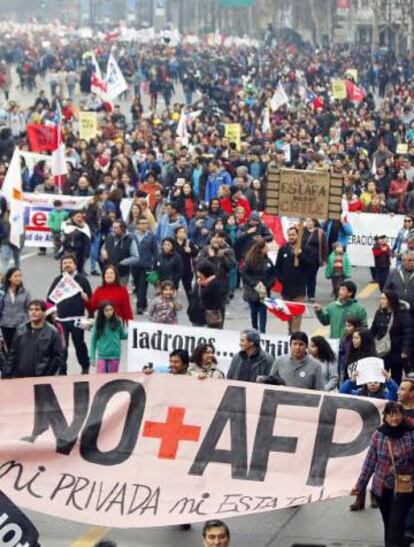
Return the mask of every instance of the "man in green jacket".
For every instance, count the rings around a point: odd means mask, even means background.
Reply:
[[[323,325],[330,325],[330,338],[341,338],[344,333],[346,318],[352,316],[359,318],[363,326],[367,327],[367,314],[366,310],[355,298],[357,290],[356,284],[350,280],[346,280],[339,286],[338,299],[334,302],[332,302],[323,308],[319,304],[315,304],[314,308],[318,319]]]

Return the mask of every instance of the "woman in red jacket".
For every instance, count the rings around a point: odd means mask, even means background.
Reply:
[[[91,299],[86,301],[85,304],[88,310],[93,313],[98,309],[101,302],[106,301],[112,302],[116,315],[125,322],[133,319],[133,314],[131,306],[130,299],[127,289],[120,284],[119,274],[115,266],[109,265],[104,269],[103,276],[102,285],[96,288],[92,295]]]
[[[249,215],[250,217],[251,209],[249,202],[243,195],[240,189],[235,185],[229,187],[224,186],[219,189],[220,200],[220,204],[223,210],[229,215],[234,214],[236,207],[243,207],[245,213],[242,222],[243,223],[247,222]]]
[[[388,202],[390,211],[398,213],[403,212],[403,207],[405,196],[409,188],[409,182],[407,179],[405,171],[403,169],[399,169],[397,173],[397,178],[392,181],[389,190],[389,198]]]

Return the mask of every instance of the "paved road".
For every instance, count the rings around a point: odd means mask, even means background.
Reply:
[[[378,511],[370,509],[360,513],[350,513],[348,509],[350,497],[319,504],[229,520],[233,538],[232,544],[241,547],[289,547],[294,544],[329,545],[381,546],[381,536],[382,530]],[[108,530],[101,528],[93,528],[31,512],[31,516],[41,532],[41,542],[43,547],[92,547],[95,541],[104,536],[117,541],[120,547],[174,547],[178,545],[185,547],[194,547],[201,544],[200,539],[201,525],[195,525],[191,531],[184,532],[174,528],[143,529],[137,530]],[[50,257],[38,257],[32,249],[27,249],[23,267],[25,281],[33,296],[44,297],[51,281],[58,272],[57,263]],[[362,291],[362,296],[371,319],[375,311],[378,293],[375,286],[369,285],[369,273],[367,269],[360,268],[355,270],[353,277]],[[230,304],[225,328],[238,330],[249,326],[247,306],[238,295]],[[321,327],[316,318],[304,318],[303,327],[308,333],[326,334],[327,330]],[[317,297],[322,303],[330,301],[330,285],[320,276]],[[286,334],[286,325],[269,317],[268,334]],[[14,89],[10,97],[26,106],[33,102],[35,94],[28,95]],[[71,351],[69,373],[74,374],[78,372],[78,368],[74,361],[74,355]],[[180,323],[189,324],[183,312],[180,317]],[[175,100],[182,101],[182,93],[180,87]],[[122,109],[128,113],[128,102],[122,102]],[[125,371],[125,351],[120,368]],[[47,81],[40,84],[39,88],[48,89]],[[92,283],[97,284],[96,278],[91,278]],[[160,108],[164,107],[161,100]],[[148,104],[145,98],[144,105]]]
[[[370,509],[360,513],[350,513],[348,509],[350,498],[342,499],[304,507],[273,512],[260,515],[229,520],[234,538],[234,544],[243,547],[250,547],[254,545],[258,547],[289,547],[295,543],[308,543],[314,545],[381,545],[381,528],[379,515],[377,511]],[[33,513],[32,518],[41,531],[43,547],[73,546],[78,547],[92,547],[96,539],[105,535],[117,541],[120,547],[163,547],[180,545],[184,547],[193,547],[199,544],[200,525],[195,525],[191,531],[184,532],[174,528],[166,528],[138,530],[107,530],[100,528],[93,528]],[[58,271],[58,265],[51,256],[39,257],[34,249],[27,249],[22,269],[25,281],[33,296],[44,297],[50,283]],[[369,280],[368,270],[361,268],[355,268],[353,277],[361,290],[362,297],[371,319],[374,314],[379,293],[375,286],[367,284]],[[226,328],[238,330],[249,326],[247,305],[242,301],[239,291],[229,307],[230,317],[226,322]],[[330,301],[330,286],[321,273],[318,284],[318,300],[324,303]],[[273,334],[285,334],[287,325],[269,316],[268,333]],[[309,333],[326,332],[315,318],[304,318],[303,327]],[[70,357],[69,374],[76,374],[78,370],[72,351]],[[180,324],[188,324],[187,318],[183,312],[180,317]],[[125,350],[120,369],[126,370]],[[90,277],[91,282],[96,285],[99,279]],[[184,302],[183,295],[179,297]]]

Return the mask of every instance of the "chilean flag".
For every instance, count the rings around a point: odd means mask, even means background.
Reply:
[[[345,82],[346,89],[347,91],[348,99],[353,102],[361,102],[365,99],[366,93],[363,89],[358,87],[355,83],[350,80],[346,79]]]
[[[306,310],[306,305],[302,303],[290,302],[275,298],[267,298],[263,301],[269,312],[281,320],[286,322],[290,320],[296,316],[302,316]]]

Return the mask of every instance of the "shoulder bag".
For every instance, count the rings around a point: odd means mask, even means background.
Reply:
[[[392,450],[392,445],[390,441],[387,441],[388,450],[391,459],[394,476],[395,480],[394,491],[397,494],[410,494],[414,492],[413,481],[413,476],[410,474],[397,474],[396,469],[394,457]]]
[[[384,357],[390,353],[391,349],[391,342],[390,331],[393,325],[394,315],[392,313],[385,335],[379,339],[375,339],[375,344],[376,352],[378,357]]]

